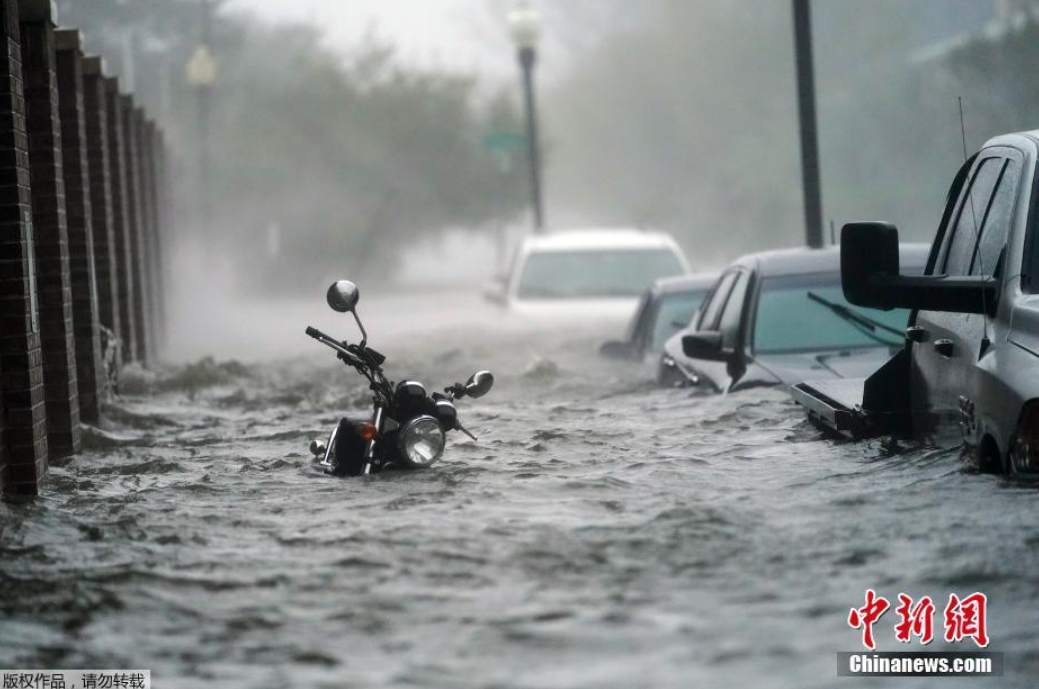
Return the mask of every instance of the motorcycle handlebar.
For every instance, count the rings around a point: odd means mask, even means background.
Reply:
[[[330,336],[311,326],[307,326],[305,333],[309,336],[337,351],[337,357],[352,366],[365,366],[364,362],[346,349],[343,344],[338,342]]]

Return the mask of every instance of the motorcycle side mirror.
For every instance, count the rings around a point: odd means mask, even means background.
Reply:
[[[359,290],[355,283],[347,280],[339,280],[332,284],[327,291],[326,298],[329,305],[333,310],[342,313],[352,313],[362,334],[362,340],[359,345],[361,349],[365,348],[367,340],[367,333],[357,313],[356,308],[359,298]]]
[[[464,387],[466,396],[473,398],[478,398],[483,396],[492,389],[494,381],[494,376],[490,371],[482,370],[473,374],[468,380]]]
[[[335,311],[342,313],[353,312],[359,300],[359,291],[357,287],[353,282],[346,280],[339,280],[331,285],[327,292],[327,301],[329,306]]]

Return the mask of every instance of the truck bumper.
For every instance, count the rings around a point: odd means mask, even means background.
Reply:
[[[859,439],[874,436],[880,433],[870,415],[861,408],[864,379],[847,379],[843,380],[809,381],[800,383],[790,387],[790,393],[795,402],[804,408],[809,419],[812,423],[824,429],[851,439]]]

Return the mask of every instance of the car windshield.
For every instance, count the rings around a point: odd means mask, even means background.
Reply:
[[[890,329],[901,332],[907,325],[909,312],[905,309],[883,311],[850,305],[843,297],[839,274],[809,276],[792,276],[763,279],[757,311],[753,345],[756,354],[774,354],[884,346],[901,346],[902,342]],[[876,322],[872,327],[868,321]]]
[[[655,279],[683,274],[684,270],[677,256],[668,249],[629,249],[625,250],[597,250],[536,252],[529,255],[524,266],[517,290],[518,298],[551,299],[637,296]]]
[[[696,311],[700,307],[707,289],[666,294],[661,297],[653,326],[653,330],[649,350],[655,352],[662,350],[666,342],[673,334],[687,325]]]

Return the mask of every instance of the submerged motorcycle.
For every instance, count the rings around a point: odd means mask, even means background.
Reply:
[[[447,431],[460,430],[475,441],[475,437],[460,424],[454,401],[463,397],[480,398],[493,387],[494,378],[490,371],[478,371],[464,384],[456,383],[444,389],[444,393],[435,392],[429,395],[423,385],[417,381],[405,380],[395,385],[385,377],[382,366],[387,358],[367,345],[367,334],[356,310],[360,292],[355,284],[341,279],[330,286],[327,293],[328,304],[336,312],[352,314],[362,334],[362,342],[355,344],[339,341],[312,327],[306,328],[306,334],[337,352],[338,358],[368,380],[373,394],[373,413],[370,419],[343,418],[329,436],[327,442],[313,441],[309,448],[318,464],[328,473],[338,476],[366,475],[390,468],[416,469],[429,467],[439,460],[444,451]]]

